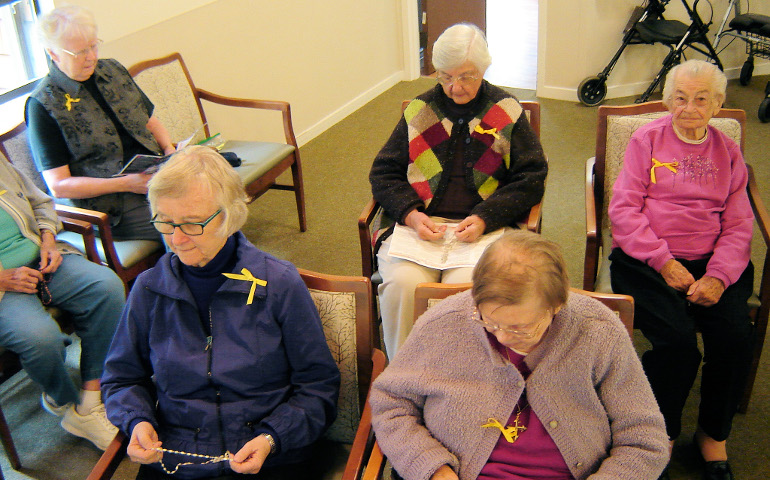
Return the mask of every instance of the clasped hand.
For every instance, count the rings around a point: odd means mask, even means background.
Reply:
[[[686,292],[688,301],[699,305],[708,307],[716,304],[719,300],[725,289],[723,282],[715,277],[705,276],[696,281],[690,272],[679,262],[674,259],[670,259],[664,265],[660,272],[667,284],[671,287],[682,292]]]
[[[405,218],[404,223],[416,231],[421,239],[430,241],[442,239],[446,230],[446,225],[439,225],[432,221],[426,214],[415,209],[409,212]],[[470,243],[477,239],[484,233],[486,226],[485,222],[478,215],[470,215],[460,222],[455,229],[454,234],[457,239],[461,241]]]
[[[157,450],[162,445],[154,428],[149,422],[140,422],[134,427],[128,447],[127,452],[132,461],[142,464],[156,463],[162,461],[163,453]],[[247,442],[236,454],[230,456],[230,467],[234,472],[244,474],[255,474],[260,471],[264,462],[271,450],[269,443],[264,436],[259,436]]]

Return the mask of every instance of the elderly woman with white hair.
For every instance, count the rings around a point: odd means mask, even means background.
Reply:
[[[149,223],[150,213],[146,198],[148,175],[143,172],[114,177],[135,155],[170,153],[175,150],[167,130],[153,113],[153,104],[135,83],[125,68],[114,59],[98,59],[98,48],[102,41],[97,38],[97,26],[91,11],[72,5],[57,8],[43,16],[39,22],[39,31],[49,57],[49,74],[43,78],[26,102],[25,111],[29,140],[34,160],[53,196],[72,205],[108,213],[113,236],[118,239],[135,239],[162,240]]]
[[[106,360],[101,386],[109,419],[130,437],[128,455],[141,464],[138,479],[188,478],[230,478],[236,474],[260,474],[259,479],[281,474],[300,479],[312,447],[335,418],[340,374],[326,343],[318,313],[309,293],[294,266],[256,249],[239,230],[248,217],[242,180],[226,160],[209,147],[189,147],[174,155],[149,182],[149,198],[154,215],[152,223],[163,236],[170,251],[151,269],[141,274],[133,287]]]
[[[439,84],[410,102],[391,136],[374,160],[369,177],[374,198],[382,206],[384,213],[375,233],[378,268],[383,280],[378,289],[385,345],[391,359],[412,329],[413,317],[413,299],[415,286],[422,282],[462,283],[470,280],[471,266],[438,270],[388,255],[395,223],[410,227],[425,241],[439,240],[447,235],[445,221],[459,222],[453,234],[461,242],[474,242],[482,235],[507,226],[514,227],[543,196],[547,165],[543,149],[522,108],[514,96],[486,82],[483,77],[491,62],[484,34],[478,27],[468,24],[457,24],[447,29],[435,42],[432,57]]]
[[[746,191],[747,171],[739,146],[708,122],[720,109],[725,99],[726,77],[716,66],[700,60],[688,60],[670,71],[664,89],[664,103],[671,113],[636,130],[628,145],[622,170],[615,184],[609,210],[612,227],[611,281],[614,292],[629,294],[635,298],[635,324],[653,345],[642,357],[644,368],[665,418],[671,445],[681,432],[683,408],[702,360],[695,332],[701,331],[705,353],[698,420],[694,440],[705,461],[705,480],[727,480],[733,478],[727,459],[726,443],[748,371],[754,336],[747,305],[753,286],[753,268],[750,259],[753,214]]]

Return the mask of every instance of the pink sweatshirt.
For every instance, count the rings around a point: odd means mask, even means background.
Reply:
[[[716,128],[709,126],[706,138],[702,143],[688,143],[679,138],[672,125],[672,117],[668,115],[639,128],[633,135],[626,150],[623,167],[614,186],[608,212],[612,225],[613,247],[619,247],[628,255],[646,263],[658,272],[669,259],[676,258],[691,260],[706,258],[713,253],[707,267],[706,275],[721,279],[727,287],[737,280],[748,264],[753,224],[753,215],[746,189],[748,175],[739,146]]]

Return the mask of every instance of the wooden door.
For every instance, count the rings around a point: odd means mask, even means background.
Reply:
[[[452,25],[462,22],[473,23],[486,33],[486,0],[422,0],[422,29],[427,32],[422,75],[432,74],[434,70],[432,63],[432,48],[436,40],[445,29]]]

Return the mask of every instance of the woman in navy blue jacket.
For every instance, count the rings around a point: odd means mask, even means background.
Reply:
[[[162,234],[170,250],[155,267],[141,274],[133,287],[107,358],[101,385],[109,419],[131,438],[128,449],[129,457],[142,464],[138,478],[227,478],[234,473],[256,474],[305,460],[310,448],[335,419],[340,375],[326,344],[317,310],[294,265],[257,250],[239,230],[247,218],[243,187],[237,174],[219,154],[206,147],[190,147],[171,158],[148,184],[154,225]]]

